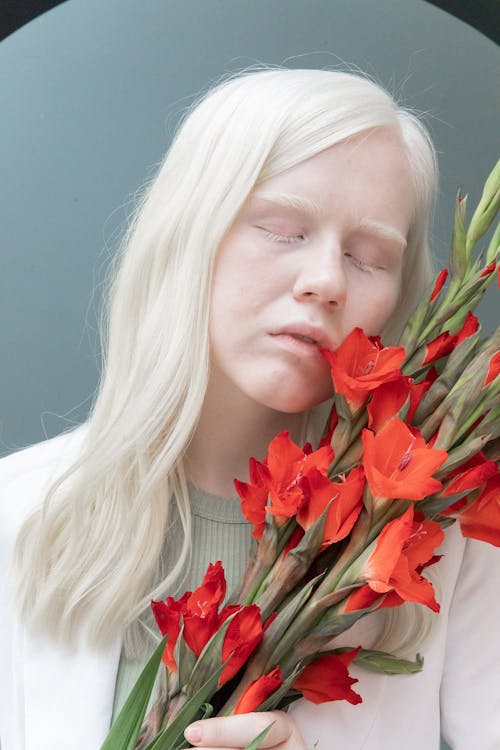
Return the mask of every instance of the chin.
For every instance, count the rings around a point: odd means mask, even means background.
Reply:
[[[262,405],[279,412],[287,414],[295,414],[307,411],[325,402],[333,396],[333,389],[329,388],[315,395],[307,392],[308,388],[304,388],[297,392],[291,392],[287,389],[278,386],[272,394],[262,395],[257,399]]]

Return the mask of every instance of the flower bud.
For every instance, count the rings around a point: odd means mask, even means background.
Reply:
[[[488,230],[500,207],[500,159],[486,180],[480,201],[472,218],[467,232],[466,241],[466,251],[469,257],[473,246]]]

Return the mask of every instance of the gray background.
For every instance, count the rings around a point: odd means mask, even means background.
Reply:
[[[434,246],[439,257],[446,258],[455,191],[463,183],[474,202],[497,152],[494,134],[499,119],[493,104],[499,53],[492,41],[462,22],[422,0],[147,0],[69,0],[23,27],[0,44],[0,168],[1,172],[0,275],[0,455],[52,435],[85,419],[98,378],[99,358],[96,324],[102,278],[133,203],[134,191],[148,178],[167,146],[178,118],[193,97],[222,74],[259,62],[285,64],[291,67],[358,67],[376,77],[406,104],[424,113],[440,153],[441,177],[439,210],[434,232]],[[492,293],[480,316],[490,330],[499,316]]]

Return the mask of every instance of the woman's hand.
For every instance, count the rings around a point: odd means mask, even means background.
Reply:
[[[272,712],[260,712],[213,718],[195,722],[185,729],[185,737],[190,743],[200,750],[242,750],[261,732],[272,723],[271,729],[262,741],[258,748],[271,748],[275,750],[308,750],[299,730],[292,717],[283,711]]]

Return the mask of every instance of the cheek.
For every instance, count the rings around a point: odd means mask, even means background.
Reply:
[[[398,284],[390,287],[380,303],[380,308],[379,325],[381,330],[385,326],[395,311],[397,306],[400,294],[400,285]]]
[[[241,313],[245,311],[250,312],[258,307],[268,297],[268,287],[270,283],[269,274],[265,264],[255,257],[255,249],[247,240],[246,242],[235,242],[221,247],[215,268],[212,284],[212,306],[218,313],[226,311],[228,315]]]
[[[394,279],[382,284],[376,284],[375,281],[365,289],[365,293],[358,298],[356,307],[353,314],[363,321],[354,324],[360,325],[368,335],[379,335],[396,309],[400,292],[400,286],[399,279]]]
[[[241,275],[237,273],[237,267],[230,256],[224,255],[218,261],[214,273],[212,283],[210,313],[210,326],[212,331],[228,325],[238,313],[239,301],[244,293],[244,283]]]

